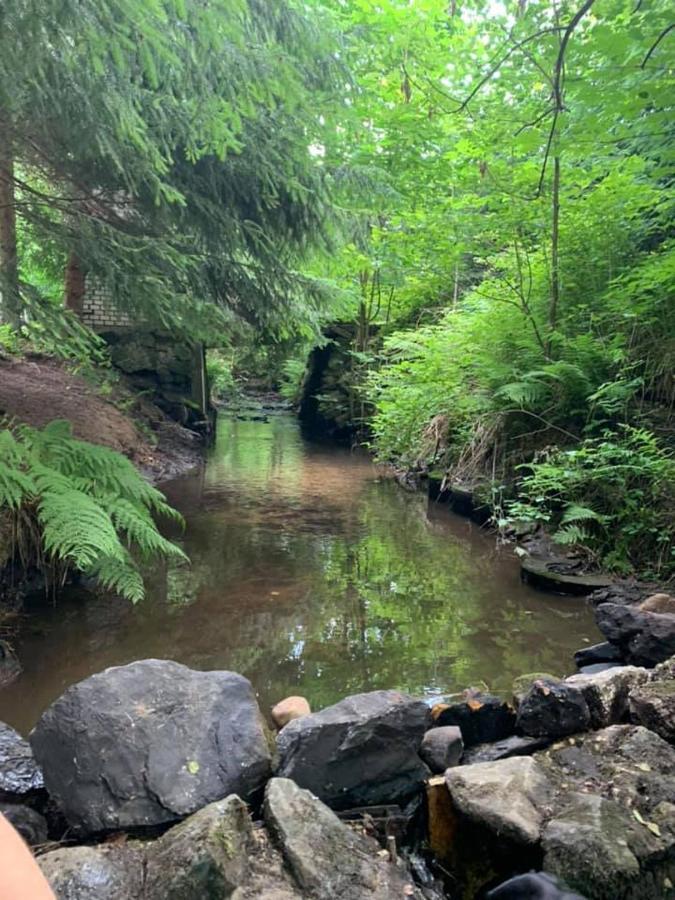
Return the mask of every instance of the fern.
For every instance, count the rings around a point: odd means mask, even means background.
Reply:
[[[558,543],[564,545],[574,545],[586,543],[589,539],[589,532],[584,528],[575,524],[570,524],[562,527],[556,531],[553,535],[554,540]]]
[[[94,576],[104,586],[135,602],[143,597],[143,580],[131,553],[131,548],[145,559],[154,556],[188,559],[179,547],[161,535],[152,514],[168,516],[182,523],[182,517],[168,505],[162,493],[144,481],[129,460],[112,450],[74,439],[69,422],[56,420],[40,431],[26,426],[0,432],[0,508],[6,507],[18,518],[19,512],[28,512],[36,522],[41,545],[34,549],[34,558],[64,569],[73,568]]]

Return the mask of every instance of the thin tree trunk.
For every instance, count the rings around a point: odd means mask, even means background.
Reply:
[[[551,244],[551,282],[548,324],[549,335],[547,342],[548,354],[550,357],[553,334],[556,330],[560,295],[559,244],[560,198],[560,186],[561,174],[560,157],[556,154],[553,161],[554,167],[552,193],[552,221]]]
[[[79,259],[75,253],[71,252],[68,257],[66,264],[64,280],[64,306],[77,314],[81,314],[83,306],[83,302],[85,294],[85,275]]]
[[[17,330],[21,324],[21,301],[20,297],[16,227],[16,210],[14,188],[14,167],[11,126],[8,120],[0,114],[0,283],[2,320]]]

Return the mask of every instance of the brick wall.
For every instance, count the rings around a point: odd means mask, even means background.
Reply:
[[[108,289],[100,282],[88,276],[86,280],[86,285],[80,315],[83,322],[95,331],[102,331],[112,327],[131,327],[134,323],[127,314],[116,309],[112,303]]]

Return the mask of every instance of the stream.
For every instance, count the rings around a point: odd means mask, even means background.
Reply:
[[[225,668],[241,672],[252,681],[264,710],[288,694],[302,694],[318,709],[351,693],[393,687],[432,698],[476,684],[507,693],[515,676],[535,671],[563,675],[574,671],[573,651],[600,638],[584,599],[547,595],[522,584],[512,548],[498,546],[494,537],[420,494],[409,494],[383,475],[364,453],[305,440],[293,416],[279,413],[262,422],[220,416],[216,441],[202,469],[161,486],[186,519],[185,533],[176,532],[193,565],[160,566],[149,574],[147,599],[136,606],[77,588],[65,590],[55,605],[43,600],[27,616],[14,645],[25,669],[17,681],[0,692],[0,718],[26,734],[46,706],[73,683],[101,669],[147,657],[170,658],[199,669]]]

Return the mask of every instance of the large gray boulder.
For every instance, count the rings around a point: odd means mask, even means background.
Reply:
[[[424,702],[395,691],[377,691],[353,696],[321,711],[290,722],[278,735],[279,766],[277,775],[294,780],[299,785],[310,790],[331,807],[339,809],[405,800],[421,787],[429,771],[418,754],[422,739],[431,722],[430,710]]]
[[[173,822],[233,792],[246,798],[262,787],[271,770],[271,756],[262,719],[250,682],[238,674],[223,671],[199,672],[170,661],[146,660],[103,671],[69,688],[43,715],[29,738],[36,757],[43,767],[46,787],[74,829],[82,835],[113,829],[130,829]]]
[[[35,760],[30,746],[26,740],[17,732],[7,724],[0,722],[0,799],[11,801],[21,800],[31,796],[44,787],[43,776],[41,771]]]
[[[417,896],[405,871],[378,856],[379,847],[375,841],[349,828],[327,807],[308,791],[300,788],[290,779],[273,778],[267,785],[265,799],[265,818],[273,838],[280,848],[289,869],[304,895],[319,900],[389,900],[396,897]]]

